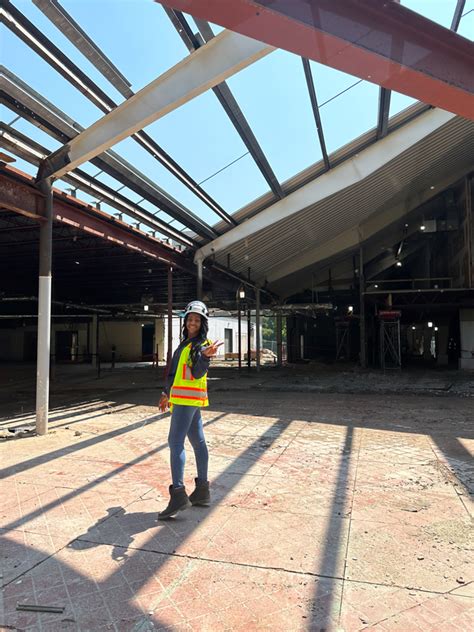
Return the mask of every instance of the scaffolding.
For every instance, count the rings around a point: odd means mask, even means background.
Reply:
[[[401,353],[400,330],[400,321],[401,311],[389,310],[391,311],[380,311],[378,315],[380,323],[380,365],[383,370],[395,369],[400,371],[401,367]]]
[[[336,360],[346,360],[350,358],[351,349],[350,340],[350,320],[346,319],[335,319],[336,331]]]

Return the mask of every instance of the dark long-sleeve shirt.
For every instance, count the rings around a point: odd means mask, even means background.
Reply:
[[[164,392],[169,396],[171,387],[173,383],[182,350],[188,345],[196,340],[196,338],[191,338],[180,343],[173,355],[170,368],[165,383]],[[202,378],[209,369],[210,359],[203,355],[199,348],[196,353],[196,360],[191,369],[192,376],[196,379]]]

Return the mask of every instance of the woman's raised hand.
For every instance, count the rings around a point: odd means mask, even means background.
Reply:
[[[219,347],[222,346],[223,342],[221,342],[217,341],[206,347],[202,348],[202,355],[209,358],[215,357],[217,353]]]

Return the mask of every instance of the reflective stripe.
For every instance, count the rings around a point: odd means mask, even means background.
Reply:
[[[182,379],[184,380],[193,381],[194,379],[193,375],[192,374],[191,368],[185,363],[183,366]]]
[[[191,368],[188,364],[192,345],[185,346],[181,353],[179,360],[177,369],[171,390],[169,400],[171,404],[180,404],[186,406],[192,406],[201,407],[208,406],[207,383],[207,374],[200,378],[193,378]],[[207,345],[210,342],[206,341]]]
[[[207,389],[201,389],[188,387],[176,386],[171,387],[171,397],[189,397],[195,399],[207,399]]]
[[[207,395],[206,397],[202,399],[198,398],[195,396],[193,396],[173,395],[173,399],[186,400],[191,400],[194,402],[207,402],[208,400]]]

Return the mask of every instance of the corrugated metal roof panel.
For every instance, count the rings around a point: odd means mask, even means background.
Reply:
[[[253,278],[263,280],[270,270],[306,250],[332,239],[345,230],[357,225],[371,215],[385,209],[413,195],[464,166],[474,165],[474,123],[458,117],[452,120],[364,180],[308,207],[298,213],[267,228],[237,243],[217,255],[217,260],[226,263],[227,255],[231,253],[231,265],[234,270],[245,273],[250,266]]]

